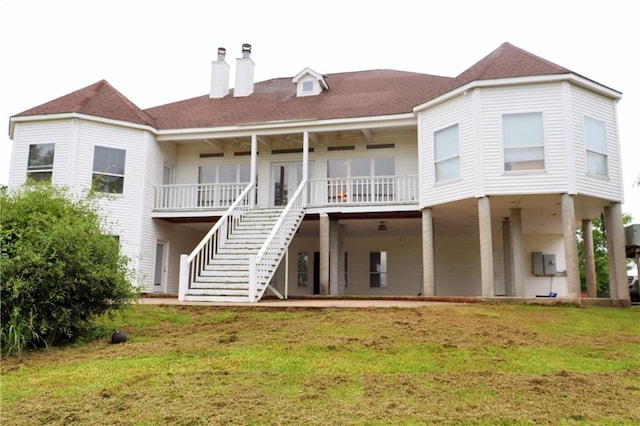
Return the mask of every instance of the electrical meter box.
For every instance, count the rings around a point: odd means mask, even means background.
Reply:
[[[532,271],[533,275],[538,276],[552,276],[556,274],[556,258],[555,254],[544,254],[540,252],[532,252]]]

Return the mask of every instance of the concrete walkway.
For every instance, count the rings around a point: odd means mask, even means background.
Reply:
[[[186,301],[180,302],[177,298],[159,297],[141,297],[139,303],[154,305],[215,306],[220,306],[229,307],[233,306],[252,307],[273,307],[280,308],[291,307],[314,308],[358,308],[389,307],[408,308],[412,307],[442,305],[451,305],[465,303],[460,301],[444,301],[417,299],[369,299],[315,298],[293,299],[279,300],[281,299],[264,299],[256,303],[232,303],[210,302],[194,302]]]

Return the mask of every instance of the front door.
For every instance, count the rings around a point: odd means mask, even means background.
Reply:
[[[301,162],[291,162],[287,163],[276,163],[272,164],[272,206],[286,206],[290,198],[293,194],[302,180],[303,167]]]
[[[167,268],[168,253],[167,252],[168,244],[166,241],[162,241],[158,240],[156,244],[155,264],[154,273],[154,281],[153,292],[166,292]]]

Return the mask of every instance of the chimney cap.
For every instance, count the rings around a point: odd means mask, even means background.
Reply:
[[[217,57],[218,61],[224,61],[226,53],[226,49],[223,47],[218,47],[217,53]]]
[[[251,44],[247,43],[243,43],[242,46],[242,54],[244,58],[248,57],[250,56],[252,47]]]

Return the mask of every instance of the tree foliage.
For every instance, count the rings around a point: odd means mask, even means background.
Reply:
[[[592,233],[594,249],[594,256],[596,275],[596,281],[597,293],[601,296],[608,297],[609,293],[609,267],[607,253],[607,248],[606,231],[603,221],[603,217],[599,216],[592,220]],[[584,241],[582,227],[578,231],[578,247],[579,257],[580,277],[582,290],[586,291],[586,273],[584,249],[583,241]],[[631,215],[623,214],[623,225],[631,224],[632,219]]]
[[[136,297],[135,287],[131,284],[127,258],[121,254],[118,240],[106,234],[94,196],[73,198],[66,189],[46,184],[24,185],[14,192],[0,191],[0,224],[1,314],[0,341],[4,353],[19,353],[28,347],[45,346],[61,341],[74,340],[88,327],[92,317],[121,308]]]

